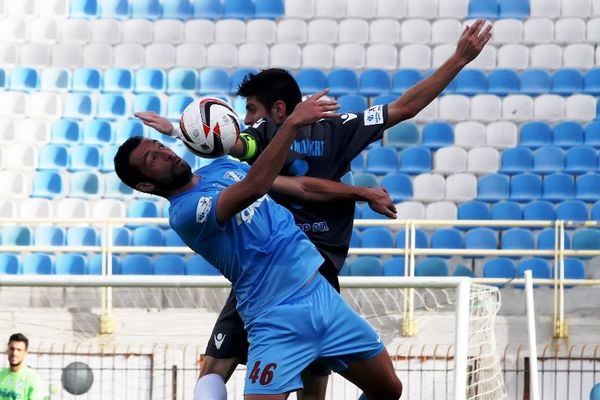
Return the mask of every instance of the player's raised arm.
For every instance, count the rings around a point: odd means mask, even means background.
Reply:
[[[486,21],[479,19],[470,26],[466,26],[458,42],[457,47],[453,55],[431,75],[408,90],[400,97],[388,105],[388,118],[385,124],[386,128],[395,125],[399,122],[413,117],[424,108],[440,94],[443,90],[467,64],[477,57],[491,37],[491,24],[484,28]]]
[[[219,222],[225,221],[247,207],[259,198],[263,196],[269,191],[282,167],[291,145],[296,135],[296,128],[313,123],[322,118],[338,116],[330,112],[337,110],[339,107],[336,101],[330,100],[326,101],[321,99],[329,90],[323,90],[297,105],[295,110],[286,120],[279,130],[278,133],[252,165],[246,177],[241,181],[227,188],[221,193],[217,202],[216,215]]]

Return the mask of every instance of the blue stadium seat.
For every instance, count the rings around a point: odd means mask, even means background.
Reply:
[[[242,67],[244,68],[239,68],[235,70],[231,73],[230,80],[230,85],[229,94],[234,95],[237,91],[244,78],[250,74],[255,74],[259,72],[257,68],[247,67]],[[332,95],[331,92],[328,94]],[[245,100],[244,103],[245,106]]]
[[[576,199],[582,200],[588,202],[594,202],[600,199],[600,174],[588,173],[577,177],[576,182],[576,190],[575,195]]]
[[[510,69],[498,68],[491,72],[488,77],[488,86],[487,93],[501,96],[505,96],[511,94],[517,94],[520,90],[520,79],[518,74],[514,70]]]
[[[0,255],[0,275],[9,274],[16,274],[20,273],[20,259],[16,254],[3,252]]]
[[[155,68],[139,68],[135,73],[135,81],[134,91],[137,93],[151,93],[162,92],[166,90],[166,74],[164,70]]]
[[[90,257],[88,261],[88,274],[93,275],[102,275],[102,263],[103,257],[101,254],[97,254]],[[116,275],[120,274],[120,262],[117,256],[113,255],[111,258],[112,262],[112,275]]]
[[[224,14],[224,2],[221,0],[190,0],[193,7],[193,18],[217,20],[222,18]]]
[[[398,153],[394,148],[388,147],[377,147],[368,150],[366,162],[366,172],[376,174],[384,174],[394,172],[398,169]]]
[[[0,68],[0,88],[5,88],[8,84],[8,80],[6,72],[4,69]],[[53,72],[47,72],[47,74],[58,74],[58,68],[56,69],[52,69],[48,68],[48,70]],[[54,81],[58,80],[59,79],[54,79]],[[48,80],[52,81],[52,78]]]
[[[144,126],[140,119],[135,118],[131,119],[122,119],[118,121],[113,124],[114,128],[114,143],[119,145],[123,142],[130,137],[137,136],[144,136]]]
[[[477,198],[478,200],[495,202],[508,199],[510,195],[510,184],[509,177],[504,174],[499,173],[495,174],[490,174],[479,177],[477,185]]]
[[[205,68],[200,71],[199,78],[199,93],[203,95],[220,93],[221,94],[225,94],[229,93],[230,87],[229,75],[226,69],[220,68]]]
[[[368,103],[367,98],[361,95],[357,94],[348,94],[337,97],[338,103],[340,107],[338,113],[358,112],[362,112],[368,108]]]
[[[42,253],[35,253],[24,256],[22,264],[22,274],[31,274],[48,275],[54,273],[54,266],[53,261],[50,255]]]
[[[66,242],[66,233],[63,227],[56,226],[39,226],[35,228],[34,235],[34,239],[33,244],[36,246],[64,246]]]
[[[65,253],[57,256],[55,262],[55,274],[76,275],[82,275],[87,274],[87,259],[83,255],[74,253]]]
[[[162,18],[169,19],[174,19],[187,20],[192,18],[194,11],[192,5],[189,0],[162,0]]]
[[[100,243],[100,239],[95,229],[91,227],[74,226],[67,229],[66,240],[67,246],[98,246]]]
[[[419,141],[419,130],[417,126],[414,122],[407,121],[403,121],[387,129],[385,133],[384,139],[386,146],[389,146],[397,148],[403,148],[411,146],[418,145]]]
[[[64,97],[63,116],[66,118],[83,119],[89,118],[95,114],[95,110],[93,101],[91,95],[86,93],[70,92]]]
[[[254,4],[252,0],[229,0],[224,2],[224,18],[246,19],[250,19],[254,17]]]
[[[555,244],[556,232],[554,228],[545,228],[538,234],[537,239],[537,250],[555,250]],[[571,249],[571,244],[569,235],[565,233],[564,238],[564,249]]]
[[[476,201],[468,201],[463,203],[458,206],[457,212],[457,216],[459,220],[487,220],[491,218],[491,212],[489,207],[487,203],[480,201],[474,200]]]
[[[580,93],[583,89],[583,76],[581,72],[572,68],[558,69],[553,75],[552,80],[551,93],[553,93],[565,96],[576,93]]]
[[[465,235],[465,249],[483,249],[496,250],[498,247],[498,241],[496,232],[492,229],[483,227],[476,227],[468,230]],[[468,256],[471,258],[479,258],[484,256]]]
[[[448,266],[446,260],[439,257],[428,257],[416,263],[415,268],[415,276],[448,276]]]
[[[519,147],[511,148],[504,150],[501,155],[500,167],[499,172],[507,174],[516,174],[526,172],[533,170],[533,152],[528,147],[520,146]]]
[[[389,229],[382,227],[368,227],[362,232],[361,237],[361,246],[365,248],[392,248],[394,240],[391,233]]]
[[[416,228],[415,231],[415,248],[429,248],[429,240],[426,232],[422,229]],[[406,231],[404,229],[397,232],[395,240],[397,248],[405,248],[406,235]],[[410,248],[410,242],[409,245]]]
[[[552,84],[552,79],[549,73],[545,70],[533,68],[525,71],[521,73],[520,78],[521,85],[520,90],[521,93],[526,95],[535,96],[549,92]]]
[[[314,68],[307,68],[299,70],[295,75],[296,82],[297,82],[303,95],[312,94],[320,91],[327,87],[327,78],[325,74],[322,70]]]
[[[535,200],[530,202],[523,207],[523,220],[553,220],[556,218],[555,211],[553,204],[548,201],[542,200]]]
[[[74,120],[64,119],[60,119],[53,122],[51,128],[51,142],[54,144],[75,144],[79,142],[81,138],[81,130],[79,122]]]
[[[98,17],[99,9],[97,0],[71,0],[70,3],[69,18],[94,18]]]
[[[592,173],[598,169],[598,157],[596,151],[592,146],[584,145],[578,145],[572,147],[566,151],[565,158],[565,167],[563,171],[574,174],[579,174]]]
[[[363,153],[359,153],[351,162],[351,167],[352,171],[359,172],[363,171],[365,167],[365,161]]]
[[[127,105],[127,101],[125,97],[121,94],[113,93],[101,93],[98,98],[98,110],[96,114],[97,118],[102,118],[112,120],[119,119],[128,116],[129,112]]]
[[[356,186],[363,187],[379,187],[378,183],[377,178],[374,174],[363,172],[365,173],[357,173],[353,174],[354,181],[354,185]]]
[[[33,179],[31,197],[37,197],[53,199],[63,195],[63,178],[60,172],[52,170],[38,170]]]
[[[476,276],[474,272],[469,268],[461,264],[457,264],[459,265],[456,265],[455,269],[452,274],[452,276],[457,277],[466,277],[475,278]]]
[[[574,232],[572,240],[572,246],[574,250],[600,250],[600,230],[596,229],[583,229]]]
[[[185,267],[186,263],[184,259],[181,255],[171,254],[162,254],[157,257],[154,261],[154,274],[159,275],[185,275]]]
[[[11,70],[9,80],[8,89],[12,91],[21,91],[28,92],[37,91],[40,86],[40,77],[38,72],[36,69],[27,67],[17,67]]]
[[[205,260],[202,256],[198,255],[193,255],[186,261],[185,271],[186,275],[199,275],[216,276],[221,275],[219,271],[211,264]]]
[[[108,198],[114,198],[126,200],[130,198],[133,194],[133,189],[122,182],[120,178],[119,179],[115,172],[105,174],[104,179],[104,196]]]
[[[589,214],[586,205],[583,201],[579,200],[566,200],[559,203],[556,207],[556,219],[560,220],[573,221],[587,221],[589,218]]]
[[[390,92],[391,84],[390,77],[387,71],[380,69],[366,69],[360,74],[359,81],[359,94],[369,97],[371,97]]]
[[[349,94],[355,94],[358,90],[358,75],[354,70],[346,68],[336,68],[338,69],[333,69],[328,73],[327,78],[329,91],[329,95],[336,97]]]
[[[491,214],[493,220],[522,220],[522,211],[521,207],[518,203],[511,201],[501,201],[492,205]]]
[[[592,146],[596,148],[600,148],[600,121],[592,121],[585,126],[584,133],[584,144]]]
[[[117,92],[119,93],[132,91],[134,86],[134,78],[133,71],[129,69],[125,68],[109,68],[104,71],[103,80],[103,88],[102,88],[104,92]]]
[[[541,147],[533,152],[534,158],[534,171],[543,174],[548,174],[563,171],[565,162],[564,159],[564,151],[560,147],[551,145],[553,146],[547,146]]]
[[[464,249],[465,245],[464,237],[461,231],[455,228],[442,228],[435,230],[431,236],[431,248],[438,249]],[[438,257],[448,258],[452,256],[449,255],[442,255]]]
[[[164,233],[165,239],[165,246],[179,247],[183,247],[187,246],[183,241],[179,235],[172,229],[168,228]]]
[[[130,3],[131,11],[131,18],[138,19],[142,19],[155,20],[161,18],[162,12],[161,4],[160,0],[135,0]]]
[[[454,93],[470,96],[485,93],[488,88],[488,79],[483,71],[476,69],[464,69],[458,73],[454,80]]]
[[[102,78],[101,71],[96,68],[83,67],[76,69],[72,72],[71,85],[71,91],[91,92],[99,91],[102,87]]]
[[[94,119],[85,123],[83,126],[81,141],[83,144],[94,145],[105,145],[113,142],[113,129],[111,124],[109,121],[100,119]]]
[[[78,171],[70,174],[69,197],[89,199],[95,198],[102,194],[102,185],[98,173],[91,171]]]
[[[5,226],[2,230],[2,237],[1,243],[8,246],[12,245],[19,246],[28,246],[32,244],[33,240],[33,236],[32,231],[29,227],[16,225],[18,226]]]
[[[131,238],[132,234],[131,230],[125,227],[115,227],[112,231],[112,238],[113,246],[130,246],[132,242]]]
[[[100,152],[98,146],[88,145],[81,145],[72,149],[70,154],[69,163],[68,167],[70,171],[76,171],[93,169],[97,169],[100,164]]]
[[[371,106],[378,105],[385,105],[390,103],[396,100],[397,96],[396,95],[388,94],[382,94],[376,96],[372,98],[371,102]]]
[[[405,174],[401,173],[391,173],[384,176],[381,181],[381,187],[385,188],[390,196],[394,202],[399,202],[405,200],[411,199],[413,195],[412,186],[412,182],[409,176]]]
[[[583,89],[583,93],[592,95],[596,96],[600,96],[600,68],[593,68],[586,71],[584,76]]]
[[[428,123],[423,127],[422,134],[422,145],[429,148],[434,151],[442,147],[454,145],[454,129],[452,125],[446,122],[440,121]]]
[[[165,245],[164,233],[161,229],[156,226],[142,226],[134,229],[132,233],[132,246],[150,246],[161,247]]]
[[[468,17],[469,19],[482,18],[494,20],[498,18],[499,12],[499,4],[498,0],[469,0]]]
[[[501,240],[501,248],[504,250],[531,250],[535,248],[535,244],[533,235],[531,230],[523,228],[511,228],[506,230],[502,233]]]
[[[542,198],[551,201],[557,202],[573,198],[575,191],[575,184],[573,175],[561,173],[554,173],[543,177]]]
[[[178,121],[180,118],[185,108],[194,101],[194,97],[184,94],[177,94],[169,96],[167,103],[167,119]]]
[[[362,242],[360,232],[357,228],[353,228],[350,241],[350,248],[357,248],[362,247]],[[358,210],[358,206],[357,208],[356,206],[355,211]],[[356,215],[355,218],[356,220]]]
[[[152,111],[160,115],[164,115],[164,110],[163,103],[160,97],[156,95],[149,93],[142,93],[137,95],[136,94],[133,104],[133,112],[148,111]]]
[[[483,278],[504,278],[508,280],[515,278],[517,274],[516,267],[514,263],[511,259],[504,257],[499,257],[488,260],[484,263],[483,268]]]
[[[391,93],[398,95],[403,94],[407,90],[423,79],[423,73],[416,69],[400,69],[392,75],[392,82]]]
[[[260,18],[276,20],[285,15],[285,8],[283,0],[255,0],[254,3],[255,10],[254,11],[254,18]]]
[[[423,146],[412,146],[404,149],[400,152],[399,159],[399,164],[398,171],[406,173],[410,175],[414,175],[431,171],[432,167],[432,157],[431,150]]]
[[[115,145],[105,146],[101,149],[102,153],[101,154],[101,160],[99,170],[102,172],[114,172],[114,157],[120,145],[116,143]]]
[[[365,205],[361,210],[361,218],[364,219],[388,219],[387,217],[374,211],[367,205]]]
[[[350,262],[350,272],[351,276],[379,276],[383,275],[383,271],[381,263],[378,257],[370,256],[361,256]]]
[[[501,0],[503,1],[498,1],[499,5],[499,18],[506,18],[525,19],[529,18],[530,14],[530,4],[529,0]]]
[[[581,259],[572,257],[564,258],[564,275],[565,279],[585,279],[586,275],[585,269],[585,265]],[[570,286],[565,286],[565,288],[570,288]]]
[[[549,279],[551,275],[550,274],[550,268],[547,261],[543,258],[535,257],[523,258],[519,263],[518,273],[518,277],[520,278],[524,277],[524,272],[528,270],[532,270],[532,279]],[[522,288],[523,286],[519,285],[515,287],[519,287]],[[532,286],[536,287],[539,285],[534,285]]]
[[[41,148],[39,152],[38,169],[57,169],[66,168],[68,161],[68,151],[66,146],[61,144],[52,144],[50,143]]]
[[[510,196],[511,200],[522,201],[529,201],[541,198],[542,192],[542,180],[539,175],[531,173],[523,173],[514,175],[511,179],[511,192]]]
[[[130,8],[128,0],[102,0],[100,7],[99,17],[107,19],[120,19],[118,20],[127,19],[130,17]]]
[[[522,146],[526,146],[533,149],[552,144],[552,135],[553,137],[552,129],[548,123],[540,121],[533,121],[523,124],[520,130],[519,145]]]
[[[171,68],[167,74],[167,93],[194,93],[198,88],[198,74],[197,70],[190,68]]]
[[[583,144],[584,138],[584,131],[582,126],[578,122],[572,121],[563,121],[556,124],[553,128],[553,135],[552,142],[554,146],[569,147]]]
[[[405,276],[405,257],[392,257],[384,262],[382,266],[383,274],[385,276]]]
[[[153,275],[154,273],[152,260],[149,256],[140,254],[130,254],[123,257],[120,263],[120,273],[124,275]]]
[[[129,203],[127,209],[127,217],[136,218],[156,218],[160,216],[159,208],[158,203],[152,200],[146,199],[138,199]]]

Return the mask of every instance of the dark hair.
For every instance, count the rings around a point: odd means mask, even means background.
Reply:
[[[261,104],[270,109],[276,101],[280,100],[284,102],[286,106],[286,111],[288,115],[293,111],[297,104],[301,102],[302,96],[300,89],[296,81],[288,71],[278,68],[271,68],[260,71],[259,73],[246,75],[236,91],[236,95],[246,98],[251,96],[255,96]]]
[[[10,335],[8,343],[13,342],[24,342],[25,344],[25,348],[28,349],[28,347],[29,341],[27,337],[21,333],[15,333],[15,334]]]
[[[140,144],[143,139],[141,136],[135,136],[127,139],[119,148],[114,158],[114,165],[116,174],[125,184],[134,189],[140,182],[146,181],[149,179],[131,165],[129,159],[132,152]]]

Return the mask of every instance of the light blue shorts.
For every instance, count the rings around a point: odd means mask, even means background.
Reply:
[[[310,283],[291,299],[260,316],[247,326],[248,338],[250,344],[244,394],[280,394],[302,389],[301,371],[317,358],[334,371],[342,371],[354,362],[370,359],[378,355],[385,348],[378,335],[371,326],[348,306],[342,298],[320,274],[316,274]]]

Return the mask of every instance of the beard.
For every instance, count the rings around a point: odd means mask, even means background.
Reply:
[[[190,166],[186,162],[185,165],[182,169],[178,170],[175,169],[176,166],[173,166],[172,172],[170,176],[166,179],[159,181],[155,181],[155,184],[159,187],[161,191],[165,191],[167,192],[174,191],[189,183],[193,176]]]

